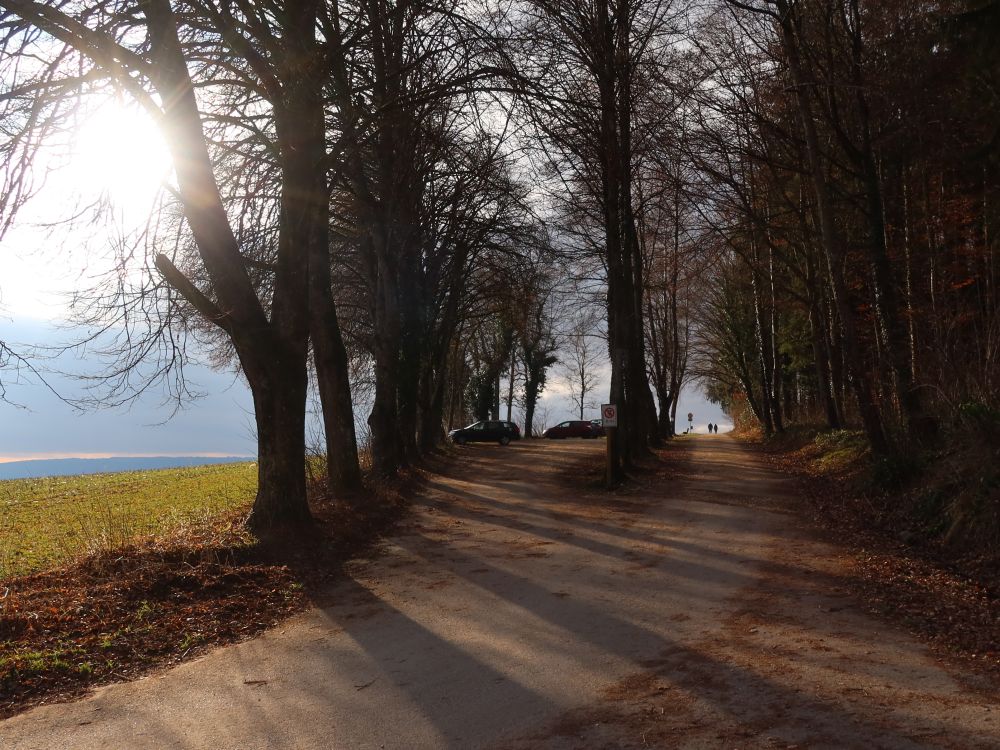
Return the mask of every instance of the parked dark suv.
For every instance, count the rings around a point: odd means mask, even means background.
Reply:
[[[547,429],[542,433],[544,438],[557,439],[576,437],[589,439],[599,437],[592,422],[583,420],[574,420],[563,422]]]
[[[452,430],[449,435],[453,442],[460,445],[470,442],[497,442],[502,445],[506,445],[512,440],[519,440],[521,436],[519,427],[512,422],[487,420],[478,422],[460,429]]]

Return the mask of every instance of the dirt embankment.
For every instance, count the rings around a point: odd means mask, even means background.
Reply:
[[[810,435],[767,443],[751,443],[760,456],[776,470],[796,478],[802,498],[800,513],[823,534],[836,539],[845,549],[860,598],[867,610],[903,627],[931,645],[941,656],[956,660],[1000,686],[1000,562],[992,550],[947,539],[940,529],[942,509],[922,507],[920,497],[939,490],[919,486],[919,479],[885,490],[872,482],[870,462],[861,443],[847,433],[814,440]],[[929,483],[938,470],[929,467],[922,476]]]

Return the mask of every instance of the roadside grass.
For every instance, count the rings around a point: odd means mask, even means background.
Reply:
[[[207,537],[203,546],[187,535],[181,547],[156,546],[161,540],[147,540],[144,545],[83,558],[63,567],[3,581],[0,592],[0,719],[32,705],[77,695],[96,685],[137,677],[151,669],[177,663],[212,646],[249,639],[307,604],[307,595],[297,579],[300,574],[282,561],[273,561],[235,535],[230,546],[214,546]],[[216,530],[216,539],[225,535]]]
[[[326,490],[320,462],[309,460],[309,502],[317,527],[300,537],[261,543],[243,525],[257,488],[255,463],[0,482],[0,720],[38,703],[66,699],[101,684],[133,678],[182,661],[215,646],[249,639],[309,604],[312,596],[342,574],[343,562],[366,551],[402,514],[419,475],[412,473],[387,482],[368,476],[358,498],[334,499]]]
[[[848,484],[854,490],[862,492],[872,489],[873,471],[872,457],[864,433],[859,430],[843,429],[831,430],[822,426],[809,424],[789,425],[783,432],[767,436],[757,430],[738,433],[737,437],[747,442],[760,445],[768,455],[781,457],[786,466],[794,465],[798,472],[815,477],[835,478]]]
[[[863,465],[869,459],[870,451],[866,438],[863,432],[856,430],[846,430],[842,429],[818,433],[813,440],[817,454],[814,460],[818,471],[823,474],[838,473],[855,469],[859,464]]]
[[[231,514],[250,509],[256,489],[256,463],[249,462],[173,469],[0,481],[0,580],[21,576],[62,565],[83,556],[125,548],[144,538],[174,534],[184,530],[214,524],[222,514]]]

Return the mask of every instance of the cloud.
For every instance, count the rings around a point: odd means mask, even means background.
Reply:
[[[12,381],[9,373],[4,373],[7,397],[19,406],[0,403],[0,456],[15,458],[70,457],[95,455],[247,455],[256,453],[256,442],[252,433],[252,401],[248,389],[241,379],[230,373],[220,373],[203,366],[192,365],[184,371],[198,391],[206,394],[173,413],[175,404],[164,402],[164,394],[156,389],[144,395],[127,408],[75,411],[34,378],[23,375]],[[0,339],[39,345],[53,345],[66,338],[68,334],[45,322],[27,321],[16,325],[0,323]],[[63,396],[81,396],[83,384],[70,378],[54,376],[52,381]]]

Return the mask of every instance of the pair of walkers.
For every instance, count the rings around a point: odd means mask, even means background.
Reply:
[[[707,427],[709,434],[718,434],[718,424],[714,424],[708,423]]]

